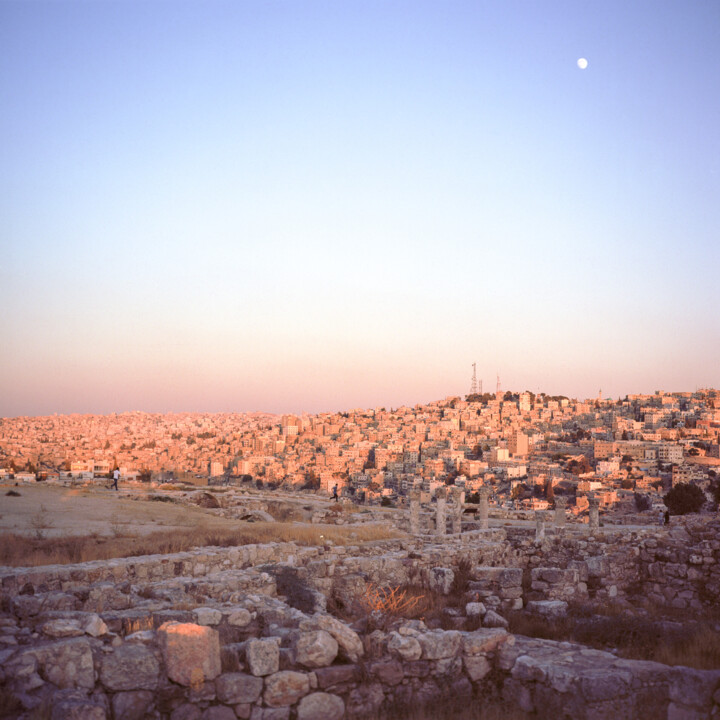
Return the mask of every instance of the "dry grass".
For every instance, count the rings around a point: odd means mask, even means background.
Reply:
[[[410,593],[408,589],[397,586],[393,588],[384,588],[370,583],[361,602],[363,609],[368,613],[373,613],[381,616],[400,617],[409,617],[416,609],[420,602],[422,595]]]
[[[338,545],[358,544],[401,537],[401,533],[380,525],[355,526],[351,528],[326,525],[300,525],[289,523],[238,523],[235,528],[215,529],[197,526],[184,532],[160,531],[140,536],[131,536],[117,523],[113,537],[93,535],[46,538],[7,533],[0,535],[0,566],[36,566],[52,564],[65,564],[132,556],[175,553],[206,546],[236,546],[277,542],[295,542],[300,545],[309,546],[323,545],[329,542]]]

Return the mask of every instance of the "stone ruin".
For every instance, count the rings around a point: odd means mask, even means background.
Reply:
[[[433,528],[423,522],[418,494],[411,492],[405,521],[412,532],[407,538],[358,546],[301,547],[291,543],[200,549],[184,553],[90,562],[75,565],[0,569],[0,679],[4,717],[201,720],[332,720],[376,716],[393,708],[449,699],[471,702],[497,700],[535,717],[580,719],[663,718],[720,718],[720,670],[702,670],[620,658],[616,654],[569,643],[510,635],[506,613],[522,608],[549,617],[563,617],[569,601],[590,600],[630,605],[640,600],[689,612],[704,612],[720,600],[720,522],[688,522],[665,529],[603,531],[592,521],[585,527],[566,527],[564,513],[539,514],[535,530],[510,527],[487,529],[487,497],[480,496],[479,518],[462,533],[463,494],[452,492],[449,504],[441,492]],[[464,608],[448,608],[443,630],[416,619],[382,623],[344,621],[337,610],[362,603],[369,587],[397,587],[414,582],[442,594],[450,593],[461,560],[470,568]]]

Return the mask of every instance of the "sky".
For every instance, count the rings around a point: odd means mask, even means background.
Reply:
[[[322,412],[423,403],[469,392],[474,362],[484,390],[527,390],[580,398],[720,386],[720,4],[715,0],[560,1],[494,0],[194,0],[0,0],[0,416],[147,411]]]

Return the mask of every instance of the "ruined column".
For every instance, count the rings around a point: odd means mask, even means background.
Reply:
[[[545,538],[545,532],[546,512],[542,510],[535,511],[536,530],[535,543],[541,543]]]
[[[591,494],[588,495],[589,511],[589,530],[591,534],[599,529],[599,506],[600,502],[598,498]]]
[[[556,528],[564,528],[566,521],[566,513],[567,499],[563,496],[555,496],[555,501],[554,524]]]
[[[435,495],[437,504],[436,515],[436,534],[441,536],[446,534],[446,508],[447,490],[445,486],[437,488]]]
[[[409,492],[410,533],[417,536],[420,532],[420,499],[421,495],[420,490],[414,489]]]
[[[453,502],[451,520],[453,535],[460,535],[462,531],[462,518],[464,510],[465,493],[460,487],[453,487],[451,491]]]
[[[489,510],[488,505],[488,500],[490,493],[490,489],[486,487],[481,487],[479,490],[479,524],[481,530],[488,530],[488,514]]]

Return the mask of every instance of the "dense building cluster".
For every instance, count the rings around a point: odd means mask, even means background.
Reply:
[[[222,479],[229,482],[329,492],[337,485],[340,492],[373,501],[403,496],[417,486],[431,492],[442,485],[456,485],[469,494],[487,485],[496,504],[533,509],[545,509],[557,494],[568,496],[569,504],[577,513],[587,507],[587,494],[593,492],[604,508],[650,508],[665,490],[681,482],[695,484],[710,492],[720,472],[720,391],[704,390],[696,392],[628,396],[622,400],[598,399],[581,401],[563,397],[510,392],[450,398],[420,406],[295,416],[262,414],[152,414],[136,412],[104,416],[78,415],[0,419],[0,474],[22,480],[102,477],[118,466],[124,479]]]

